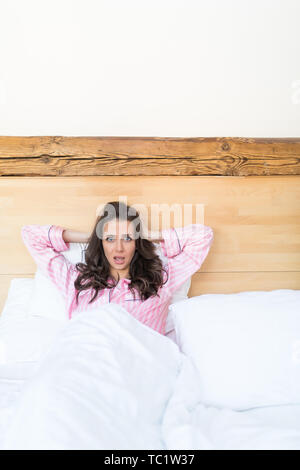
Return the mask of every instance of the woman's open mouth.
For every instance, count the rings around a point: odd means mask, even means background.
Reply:
[[[116,264],[123,264],[125,261],[125,257],[115,257],[113,258]]]

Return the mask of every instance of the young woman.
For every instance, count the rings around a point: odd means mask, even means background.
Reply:
[[[208,253],[213,240],[213,229],[202,224],[192,224],[178,228],[165,229],[159,232],[159,238],[149,240],[144,237],[140,217],[135,209],[121,202],[114,201],[106,204],[101,215],[97,218],[91,234],[73,231],[54,225],[26,225],[22,227],[21,234],[25,245],[43,273],[53,281],[65,299],[69,318],[87,309],[106,303],[114,302],[121,305],[138,320],[162,334],[165,334],[165,325],[170,301],[173,294],[180,286],[200,268]],[[84,262],[73,264],[66,259],[61,252],[68,250],[70,242],[87,243]],[[165,266],[157,254],[154,242],[159,242],[163,253],[169,260]]]

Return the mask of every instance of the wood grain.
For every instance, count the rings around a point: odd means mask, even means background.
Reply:
[[[100,208],[109,201],[127,198],[125,202],[138,207],[142,205],[151,211],[154,205],[167,208],[186,205],[202,206],[202,222],[214,229],[214,241],[210,251],[200,270],[193,277],[189,296],[211,293],[230,293],[251,290],[300,289],[300,138],[255,138],[215,137],[209,138],[95,137],[33,136],[28,137],[0,136],[0,313],[3,307],[11,279],[15,277],[33,277],[37,267],[23,244],[20,233],[21,227],[26,224],[57,224],[69,229],[90,231]],[[176,223],[173,216],[170,226],[180,226],[190,222]],[[149,228],[154,230],[163,228],[160,223]],[[198,222],[193,211],[193,224]]]
[[[32,177],[45,176],[176,176],[253,176],[300,175],[300,138],[236,138],[232,137],[190,138],[125,137],[75,137],[53,136],[32,136],[28,137],[0,136],[0,177],[11,176],[28,176]]]
[[[97,176],[93,177],[2,177],[0,182],[0,279],[3,293],[8,287],[8,278],[33,276],[36,266],[21,239],[21,226],[28,224],[54,224],[75,230],[90,231],[96,219],[97,213],[106,202],[120,199],[137,208],[147,221],[141,205],[150,213],[158,208],[159,220],[148,228],[155,230],[162,228],[162,217],[173,207],[182,209],[188,204],[193,207],[192,222],[203,223],[214,228],[214,240],[210,251],[200,270],[193,276],[190,296],[208,293],[226,293],[250,290],[300,289],[300,176],[238,177],[217,178],[197,176],[192,178],[188,177],[144,176],[139,177],[125,176]],[[184,226],[188,221],[178,222],[171,210],[170,226]],[[195,208],[199,204],[203,209],[201,220],[196,220]]]

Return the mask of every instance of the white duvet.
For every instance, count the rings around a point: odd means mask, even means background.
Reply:
[[[299,420],[269,420],[264,421],[259,414],[207,407],[201,403],[201,380],[189,358],[182,354],[174,342],[144,325],[117,304],[108,304],[80,314],[68,322],[37,367],[21,387],[16,380],[14,385],[15,399],[11,400],[12,386],[3,375],[0,379],[0,418],[2,425],[0,449],[153,449],[281,449],[300,449],[300,407],[292,407],[292,415],[298,414]]]

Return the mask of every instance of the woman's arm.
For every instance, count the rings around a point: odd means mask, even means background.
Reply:
[[[202,224],[192,224],[182,227],[162,230],[162,235],[163,239],[160,243],[163,254],[168,258],[168,272],[169,276],[165,286],[172,293],[175,291],[200,268],[208,254],[213,241],[214,235],[212,228]]]
[[[65,231],[62,227],[53,225],[24,225],[21,230],[21,236],[26,247],[42,273],[52,280],[63,296],[66,299],[73,294],[75,289],[74,282],[78,274],[75,266],[60,253],[69,249],[69,244],[63,238],[62,233]]]
[[[67,229],[64,229],[62,233],[63,240],[67,243],[86,243],[88,242],[91,235],[90,233],[84,232],[75,231]]]

